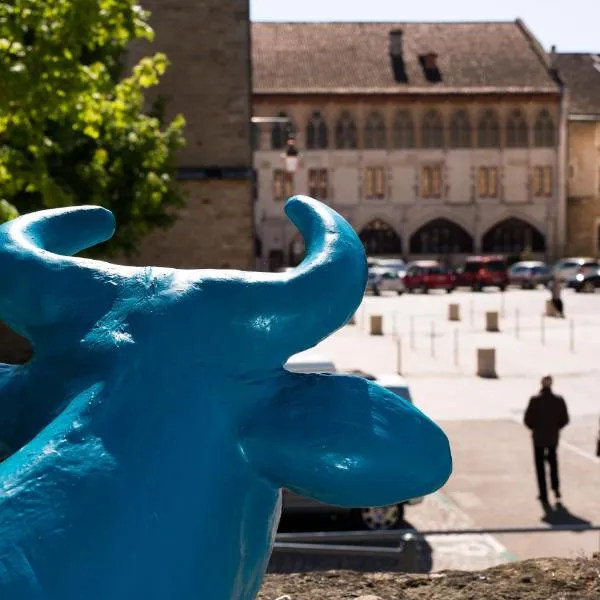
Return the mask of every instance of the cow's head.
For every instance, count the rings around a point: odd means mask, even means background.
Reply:
[[[7,285],[0,295],[0,317],[33,343],[35,358],[56,379],[50,363],[57,360],[58,377],[78,377],[78,368],[105,374],[115,366],[111,357],[118,356],[121,379],[126,378],[129,360],[145,368],[150,383],[158,370],[167,369],[175,397],[182,377],[202,391],[202,386],[222,384],[221,410],[239,412],[236,443],[247,464],[275,487],[285,487],[334,504],[356,506],[388,504],[434,491],[446,481],[452,468],[448,440],[442,431],[415,407],[374,383],[352,376],[296,375],[284,371],[283,364],[291,355],[311,347],[345,324],[360,304],[365,287],[367,271],[363,246],[350,225],[333,210],[310,198],[294,196],[285,209],[306,240],[306,258],[294,271],[282,274],[124,267],[71,256],[110,237],[115,229],[112,213],[96,206],[43,211],[21,217],[0,228],[0,276]],[[110,402],[131,402],[131,397],[118,397]],[[44,392],[42,378],[36,384]]]

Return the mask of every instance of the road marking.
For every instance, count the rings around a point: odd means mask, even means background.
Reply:
[[[583,458],[595,463],[600,463],[600,457],[596,457],[591,453],[581,449],[577,446],[565,441],[560,441],[560,445]],[[514,423],[522,424],[522,419],[513,415],[509,417]]]

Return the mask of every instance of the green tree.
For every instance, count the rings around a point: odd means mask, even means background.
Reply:
[[[107,207],[115,213],[118,225],[116,235],[101,251],[107,252],[122,251],[131,256],[142,237],[157,227],[167,228],[174,220],[174,208],[185,202],[176,182],[175,152],[183,145],[183,119],[180,115],[166,125],[160,115],[144,113],[144,91],[156,85],[167,67],[167,59],[162,53],[142,59],[125,77],[123,61],[128,46],[136,40],[151,40],[153,34],[147,22],[147,14],[132,0],[13,0],[0,3],[0,222],[31,210],[79,204],[95,204]]]

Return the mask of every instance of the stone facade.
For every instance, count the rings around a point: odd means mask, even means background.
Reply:
[[[567,251],[569,255],[578,256],[600,257],[600,121],[580,121],[574,120],[569,123],[569,132],[568,203],[567,207],[568,239]]]
[[[289,118],[300,156],[299,166],[293,177],[281,174],[284,163],[277,125],[256,128],[254,166],[258,180],[255,219],[265,267],[296,263],[303,247],[295,229],[283,215],[284,197],[292,193],[318,196],[348,218],[363,240],[368,254],[401,256],[406,259],[439,258],[455,264],[471,253],[517,254],[528,250],[537,258],[551,260],[563,254],[565,242],[565,176],[566,116],[563,94],[552,73],[547,57],[521,22],[464,26],[443,24],[254,24],[254,116],[283,116]],[[287,47],[297,48],[296,61],[303,66],[295,83],[289,76]],[[344,126],[354,137],[344,148],[337,135]],[[407,78],[399,80],[394,63],[400,55]],[[477,47],[478,62],[471,53],[482,38],[489,39],[489,44]],[[412,139],[399,142],[408,121]],[[345,53],[353,57],[348,63],[331,64]],[[316,177],[322,177],[325,185],[313,185]],[[281,180],[287,177],[283,194]],[[398,127],[399,114],[405,123]]]
[[[403,102],[372,97],[352,100],[331,98],[255,99],[254,110],[257,117],[283,113],[292,118],[297,128],[296,138],[301,154],[298,171],[294,174],[293,193],[310,194],[309,173],[311,169],[325,169],[327,173],[326,201],[347,218],[360,234],[375,221],[385,223],[400,239],[399,254],[411,259],[437,256],[445,250],[439,246],[414,253],[418,243],[413,236],[421,234],[428,223],[444,219],[458,226],[472,238],[472,246],[451,250],[455,261],[472,252],[492,251],[505,252],[518,251],[511,239],[492,248],[482,242],[485,234],[508,219],[517,219],[532,236],[544,240],[531,249],[541,258],[556,257],[561,250],[559,205],[562,197],[560,187],[562,166],[559,160],[560,97],[520,98],[438,100]],[[294,262],[293,247],[296,237],[295,230],[283,215],[283,202],[274,198],[274,174],[283,167],[282,151],[270,148],[271,130],[263,127],[255,155],[258,189],[255,213],[257,231],[263,245],[263,255],[267,257],[277,250],[283,252],[285,262]],[[468,115],[473,142],[471,148],[422,148],[419,142],[419,126],[425,114],[433,109],[441,116],[446,138],[453,115],[459,110]],[[357,150],[306,149],[306,126],[314,110],[320,111],[332,136],[340,113],[347,111],[355,120],[358,138]],[[391,143],[380,149],[364,149],[365,121],[375,111],[383,117],[387,138],[392,138],[395,111],[410,111],[415,127],[415,148],[394,149]],[[478,148],[476,142],[478,122],[486,111],[492,111],[499,119],[500,143],[498,148]],[[524,148],[506,148],[507,123],[513,111],[519,111],[527,123],[529,142]],[[536,120],[542,111],[551,116],[556,141],[547,147],[536,147],[533,140]],[[423,198],[423,168],[431,164],[441,164],[441,191],[437,198]],[[382,197],[367,198],[365,175],[370,166],[384,169],[385,184]],[[480,182],[481,170],[493,167],[497,177],[497,192],[490,197],[483,197]],[[551,174],[548,193],[535,194],[535,168],[546,167]]]
[[[251,145],[250,140],[251,96],[249,0],[143,0],[142,5],[151,12],[150,22],[156,34],[152,44],[140,44],[132,48],[129,59],[131,63],[152,52],[165,52],[171,64],[160,85],[147,100],[152,101],[158,93],[167,99],[167,119],[181,112],[187,121],[185,132],[187,144],[180,154],[179,163],[184,172],[182,179],[188,197],[187,207],[179,212],[177,225],[165,232],[159,231],[148,237],[133,263],[194,268],[229,266],[242,269],[254,267],[254,231],[252,219]]]

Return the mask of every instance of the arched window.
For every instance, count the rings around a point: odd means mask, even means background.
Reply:
[[[444,144],[443,124],[440,116],[437,111],[432,110],[426,113],[423,119],[421,129],[421,146],[424,148],[443,148]]]
[[[506,123],[506,146],[510,148],[526,148],[529,143],[528,126],[523,113],[519,110],[514,110],[510,114]]]
[[[467,112],[463,110],[458,110],[452,117],[450,125],[450,147],[455,148],[470,148],[472,145],[472,131],[470,121]]]
[[[368,256],[389,255],[402,255],[402,247],[400,238],[391,226],[380,219],[375,219],[370,222],[360,231],[359,236],[364,246]]]
[[[534,142],[536,147],[553,147],[556,143],[556,134],[554,122],[547,110],[541,110],[537,117],[534,128]]]
[[[296,127],[294,122],[290,118],[290,121],[281,123],[277,122],[273,124],[271,131],[271,148],[275,150],[279,150],[284,148],[289,137],[294,137],[296,133]],[[288,118],[288,115],[284,112],[279,112],[277,116],[283,118]]]
[[[410,254],[433,254],[470,253],[474,251],[474,245],[472,236],[464,229],[459,225],[452,221],[442,218],[437,218],[425,224],[410,237]]]
[[[364,147],[367,149],[385,149],[387,145],[387,141],[385,121],[379,112],[372,112],[368,117],[365,124],[364,135]]]
[[[349,112],[345,111],[341,113],[335,127],[335,145],[337,149],[357,149],[357,131],[355,123]]]
[[[394,148],[398,149],[411,148],[415,148],[415,137],[414,124],[411,116],[408,111],[401,110],[396,112],[393,127],[393,138],[392,143]]]
[[[477,145],[481,148],[500,148],[500,129],[499,122],[495,113],[491,110],[483,113],[483,114],[478,124],[477,139]]]
[[[320,111],[314,111],[311,116],[306,127],[306,149],[326,149],[328,146],[328,131],[326,123]]]
[[[526,222],[517,218],[511,217],[500,222],[489,229],[484,235],[482,239],[482,251],[490,253],[511,253],[518,254],[527,249],[533,252],[544,252],[546,248],[545,240],[543,235],[538,229]]]

